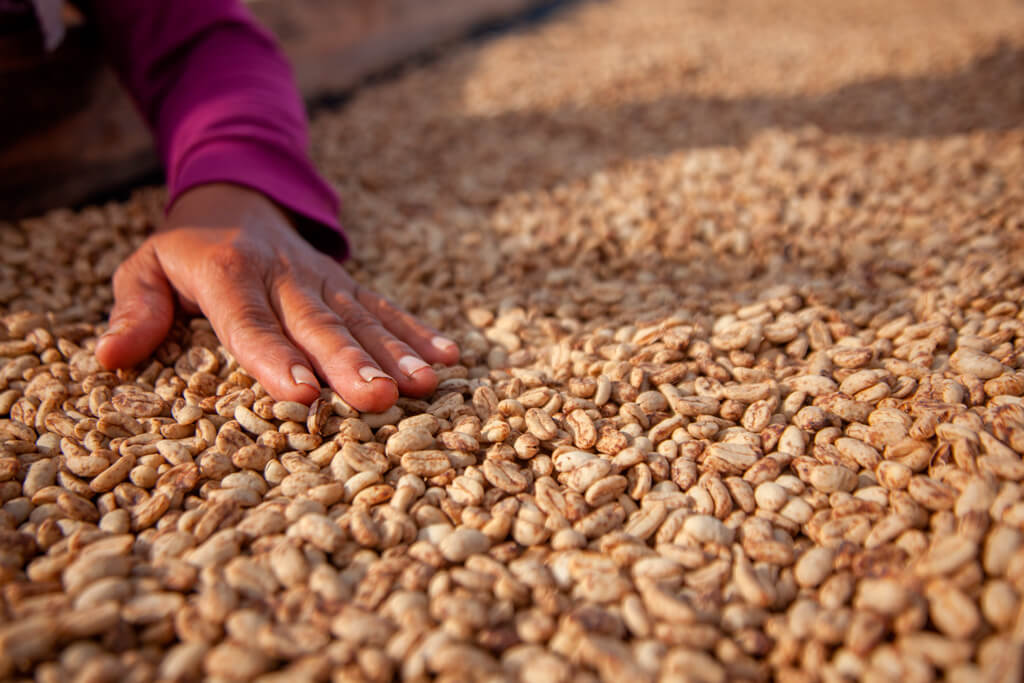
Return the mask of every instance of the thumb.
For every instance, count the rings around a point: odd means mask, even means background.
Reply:
[[[96,356],[102,365],[109,369],[133,366],[149,356],[165,338],[172,324],[174,315],[174,294],[156,254],[152,242],[147,241],[118,268],[113,278],[114,304],[110,317],[110,328],[101,338],[96,349]]]

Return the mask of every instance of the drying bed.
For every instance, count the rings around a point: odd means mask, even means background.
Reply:
[[[110,275],[161,218],[162,192],[144,189],[127,201],[0,225],[0,676],[45,681],[225,680],[824,681],[1020,680],[1024,663],[1024,371],[1024,236],[1024,6],[1014,2],[735,3],[638,0],[574,4],[542,24],[465,47],[361,90],[345,106],[313,117],[313,155],[344,198],[343,220],[356,248],[349,272],[459,341],[463,354],[428,400],[403,399],[385,414],[359,414],[327,389],[313,406],[274,401],[234,362],[204,319],[180,320],[155,356],[134,371],[103,372],[91,352],[111,302]]]

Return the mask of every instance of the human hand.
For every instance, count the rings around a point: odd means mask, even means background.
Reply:
[[[258,192],[228,184],[210,184],[192,188],[176,200],[160,229],[119,267],[113,279],[115,301],[108,330],[95,349],[98,360],[108,368],[131,366],[148,357],[165,338],[173,321],[176,297],[187,311],[205,314],[221,341],[275,399],[309,403],[319,396],[319,384],[313,370],[350,405],[361,411],[380,412],[393,405],[399,395],[426,396],[436,388],[437,376],[427,363],[455,363],[459,356],[457,345],[378,295],[357,285],[338,263],[315,249],[297,233],[282,210]]]

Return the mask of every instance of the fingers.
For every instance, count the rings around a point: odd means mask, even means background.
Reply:
[[[413,396],[426,396],[433,392],[437,385],[437,375],[419,353],[386,329],[384,322],[370,313],[346,291],[339,289],[331,289],[329,284],[323,292],[324,301],[358,343],[371,355],[382,370],[395,379],[402,394]]]
[[[115,303],[111,312],[109,329],[100,339],[96,349],[96,355],[101,364],[109,369],[132,366],[149,356],[165,338],[173,322],[174,310],[174,293],[163,271],[151,242],[147,242],[117,269],[113,281]]]
[[[380,412],[393,405],[400,393],[422,397],[434,391],[439,380],[429,363],[453,363],[459,358],[456,345],[384,299],[366,290],[354,295],[354,284],[342,270],[331,274],[326,287],[316,292],[290,272],[268,289],[267,259],[232,247],[207,250],[196,267],[196,250],[160,251],[151,239],[117,270],[114,280],[115,303],[108,332],[97,346],[97,357],[107,368],[130,366],[148,357],[164,339],[172,324],[178,288],[182,302],[200,309],[241,366],[259,380],[273,398],[311,403],[321,392],[314,370],[359,411]],[[318,279],[314,268],[305,273],[312,282]],[[202,289],[191,286],[200,281]]]
[[[272,293],[274,308],[290,338],[311,360],[319,373],[344,400],[358,410],[366,412],[380,412],[392,406],[399,396],[398,384],[360,344],[336,313],[329,308],[318,293],[304,288],[290,278],[278,282]]]
[[[255,274],[245,274],[246,265],[235,263],[219,269],[221,277],[215,278],[215,284],[199,297],[199,304],[220,339],[229,349],[242,367],[254,376],[274,399],[296,401],[309,404],[320,395],[320,384],[310,367],[307,357],[289,341],[282,329],[267,297],[262,278]]]
[[[431,363],[454,364],[459,360],[459,349],[455,342],[441,335],[437,331],[421,322],[415,317],[374,292],[361,288],[357,292],[357,301],[393,335],[406,343],[422,358]]]

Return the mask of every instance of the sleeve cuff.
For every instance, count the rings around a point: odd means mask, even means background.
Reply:
[[[218,182],[232,183],[257,190],[296,216],[296,228],[305,239],[318,249],[338,260],[344,260],[350,254],[348,241],[338,221],[338,200],[334,193],[305,158],[296,158],[294,154],[268,145],[255,144],[250,140],[230,139],[204,141],[199,148],[194,149],[180,162],[173,178],[168,178],[169,192],[168,207],[186,190],[199,185]]]

